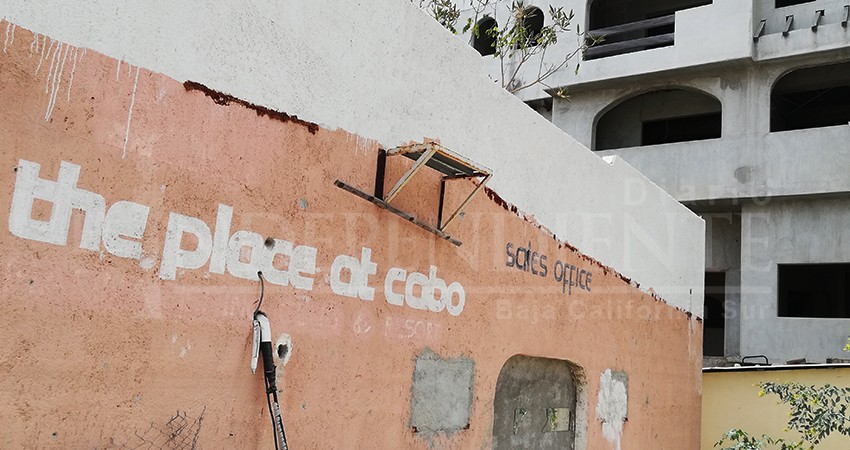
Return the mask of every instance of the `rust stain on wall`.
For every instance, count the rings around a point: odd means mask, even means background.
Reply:
[[[238,104],[242,106],[255,111],[259,117],[266,117],[283,122],[289,122],[304,126],[314,135],[318,132],[319,128],[317,124],[299,119],[296,115],[290,115],[264,107],[212,89],[198,82],[192,81],[186,81],[182,84],[187,91],[200,91],[213,100],[217,105],[228,106],[232,103]]]

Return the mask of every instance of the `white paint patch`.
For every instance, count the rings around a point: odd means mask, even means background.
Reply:
[[[14,34],[16,25],[11,23],[12,22],[7,22],[6,32],[5,37],[3,51],[6,54],[8,46],[14,44]]]
[[[129,109],[128,114],[122,153],[122,159],[124,159],[126,155],[126,151],[129,138],[130,128],[133,111],[138,83],[139,73],[140,68],[137,67]],[[119,67],[120,69],[120,62]]]
[[[78,54],[79,48],[74,47],[73,60],[67,93],[66,100],[70,102],[70,97],[71,91],[73,84],[78,58]]]
[[[30,49],[30,57],[32,57],[34,53],[38,51],[38,46],[39,34],[37,33],[33,33],[33,41],[31,42]]]
[[[628,397],[626,387],[622,381],[615,379],[610,369],[606,369],[600,376],[600,384],[596,412],[597,418],[602,421],[602,432],[606,439],[613,444],[615,450],[621,450],[621,438],[624,422],[627,416],[628,408]]]
[[[45,52],[45,48],[47,45],[48,38],[45,36],[44,42],[41,48],[39,62],[36,69],[35,74],[37,76],[43,63],[44,59]],[[49,55],[54,46],[55,42],[51,40],[50,48],[47,48],[47,54]]]
[[[47,110],[45,113],[45,120],[49,121],[56,104],[56,99],[60,90],[62,78],[62,74],[64,70],[65,63],[69,52],[70,45],[65,44],[64,46],[60,43],[60,53],[62,53],[61,58],[57,59],[57,66],[54,70],[53,81],[51,85],[51,89],[49,99]],[[64,52],[61,51],[64,47]]]
[[[49,93],[50,81],[52,80],[54,72],[54,68],[56,67],[57,53],[61,52],[61,42],[59,47],[54,50],[52,46],[48,53],[52,50],[51,62],[50,66],[45,82],[45,94]]]

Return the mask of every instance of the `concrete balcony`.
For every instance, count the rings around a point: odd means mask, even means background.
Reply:
[[[830,194],[850,192],[850,178],[847,174],[850,165],[850,125],[758,134],[748,134],[708,140],[617,149],[597,152],[600,156],[617,155],[648,177],[678,200],[683,202],[727,199]]]
[[[816,51],[826,51],[850,46],[850,0],[820,0],[779,8],[773,8],[773,0],[759,0],[756,5],[753,17],[754,21],[754,60],[769,60],[810,53]]]
[[[712,4],[681,10],[675,13],[674,45],[583,61],[578,73],[564,71],[553,77],[550,85],[574,85],[587,84],[612,79],[652,73],[662,72],[752,57],[752,43],[753,7],[751,2],[743,2],[739,0],[714,0]]]
[[[676,11],[674,20],[673,45],[594,59],[582,60],[582,55],[576,55],[567,66],[546,80],[547,86],[570,86],[632,76],[666,71],[752,57],[753,4],[737,0],[714,0],[712,4]],[[526,82],[537,77],[541,67],[562,62],[564,56],[572,53],[582,42],[579,36],[567,34],[561,36],[558,43],[548,49],[545,55],[539,55],[524,63],[517,72],[516,79]],[[573,30],[577,27],[583,31],[588,29],[587,2],[582,0],[554,0],[549,4],[575,11]],[[494,80],[503,79],[502,73],[512,74],[516,67],[516,62],[507,58],[503,61],[486,55],[482,60],[485,72]],[[496,19],[498,23],[504,25],[509,19],[507,14],[509,2],[498,1],[483,14]],[[542,84],[516,93],[523,101],[547,97]],[[471,11],[465,10],[461,22],[470,17]],[[471,36],[467,33],[458,37],[471,42]],[[542,2],[531,1],[529,5],[538,4],[545,9]],[[576,67],[580,62],[580,67],[576,73]]]

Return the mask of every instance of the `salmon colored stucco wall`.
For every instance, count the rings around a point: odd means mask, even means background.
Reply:
[[[758,396],[760,389],[757,385],[762,382],[791,382],[811,386],[823,386],[828,384],[836,386],[850,386],[850,366],[840,367],[804,369],[798,368],[782,370],[727,370],[705,373],[703,377],[702,420],[701,450],[711,450],[724,434],[731,429],[743,429],[752,436],[767,435],[792,441],[800,438],[798,433],[791,431],[785,432],[789,417],[790,407],[779,403],[778,397],[774,395]],[[845,450],[850,448],[850,438],[836,434],[828,438],[817,446],[817,450]]]
[[[189,90],[180,82],[98,54],[33,35],[19,26],[14,40],[0,56],[0,340],[0,448],[129,448],[184,421],[197,448],[270,448],[271,437],[261,376],[250,373],[251,316],[259,291],[258,281],[213,272],[208,261],[196,269],[177,269],[173,280],[162,279],[163,253],[171,213],[201,219],[215,235],[219,204],[233,207],[230,234],[245,230],[317,249],[312,290],[267,283],[265,304],[274,332],[292,335],[293,355],[280,377],[282,411],[292,448],[427,448],[429,444],[409,427],[412,379],[415,357],[428,347],[444,358],[464,356],[475,361],[473,400],[469,428],[430,443],[439,448],[488,448],[491,437],[494,391],[500,368],[512,355],[523,354],[569,360],[583,368],[588,449],[694,449],[699,441],[701,322],[642,292],[616,274],[555,240],[544,230],[482,193],[470,205],[464,218],[449,231],[464,243],[459,248],[333,185],[337,178],[368,192],[373,189],[377,143],[345,132],[261,115],[249,107]],[[79,246],[109,232],[99,221],[85,239],[86,214],[74,210],[65,246],[11,232],[27,219],[48,221],[51,203],[36,199],[29,218],[11,212],[17,182],[38,163],[40,180],[57,181],[63,160],[67,171],[79,166],[79,179],[69,189],[86,199],[103,196],[106,211],[121,200],[150,207],[139,240],[128,227],[112,246],[96,241],[92,250]],[[458,316],[387,304],[383,286],[390,267],[427,274],[431,265],[445,282],[462,284],[466,303]],[[505,267],[506,242],[531,246],[538,252],[592,272],[592,292],[575,287],[567,294],[555,280]],[[604,438],[596,408],[600,376],[607,368],[628,373],[628,418],[618,444]],[[366,247],[378,269],[368,280],[375,293],[371,302],[332,293],[330,266],[339,254],[359,258]],[[436,203],[433,176],[410,186],[398,203],[432,221]],[[114,255],[115,244],[130,249],[140,241],[141,253],[129,258]],[[123,226],[135,223],[116,212],[105,221]],[[395,160],[389,168],[392,181],[409,163]],[[200,242],[187,234],[180,247],[191,253]],[[461,183],[451,189],[450,204],[472,185]]]

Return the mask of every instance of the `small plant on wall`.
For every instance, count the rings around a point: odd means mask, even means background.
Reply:
[[[548,24],[544,24],[544,12],[536,7],[527,6],[524,1],[505,2],[508,9],[507,22],[499,25],[492,21],[478,20],[487,17],[485,11],[494,9],[494,5],[501,3],[497,0],[467,0],[471,14],[461,28],[461,33],[470,32],[474,40],[486,36],[492,47],[490,54],[500,62],[499,82],[503,88],[514,94],[536,85],[551,89],[547,82],[550,77],[565,67],[578,54],[597,42],[583,33],[576,26],[577,45],[574,49],[552,59],[546,58],[547,53],[570,29],[575,14],[572,10],[566,11],[561,7],[548,6]],[[458,34],[458,25],[462,12],[455,0],[410,0],[428,13],[444,27],[453,33]],[[554,91],[555,96],[566,98],[566,91],[562,89]],[[536,70],[520,70],[530,64],[536,64]],[[579,70],[580,63],[575,65],[575,73]],[[488,23],[483,28],[481,23]],[[534,22],[539,26],[531,26]]]

